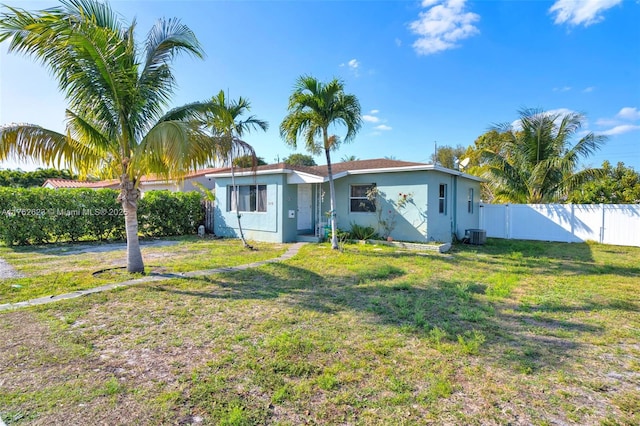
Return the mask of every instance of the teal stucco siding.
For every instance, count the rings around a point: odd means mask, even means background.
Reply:
[[[354,223],[365,226],[372,226],[381,236],[387,232],[380,221],[395,222],[389,235],[396,240],[418,242],[452,242],[454,232],[457,238],[462,238],[466,229],[478,227],[479,219],[478,209],[480,189],[479,181],[432,170],[422,171],[360,174],[345,176],[335,181],[336,197],[336,211],[338,228],[349,231]],[[350,212],[350,191],[352,185],[366,185],[375,184],[380,194],[379,201],[379,210],[375,212]],[[323,211],[329,211],[328,183],[323,186],[327,194],[322,205]],[[469,194],[469,189],[473,189],[473,212],[468,212],[467,198]],[[440,185],[444,185],[444,210],[440,211]],[[409,201],[402,208],[398,208],[399,198],[407,195]]]
[[[283,242],[284,226],[282,219],[282,200],[285,188],[283,184],[284,175],[267,175],[265,176],[242,176],[234,178],[236,185],[266,185],[267,199],[265,212],[240,212],[242,228],[245,236],[248,240],[271,242]],[[238,220],[234,208],[230,204],[229,189],[231,185],[231,178],[217,177],[215,187],[216,198],[215,202],[214,231],[217,236],[239,238]]]
[[[371,170],[353,171],[338,174],[335,180],[336,202],[335,211],[338,228],[348,232],[354,224],[373,227],[380,236],[388,235],[397,241],[424,242],[450,242],[455,238],[463,238],[466,229],[479,228],[479,211],[480,183],[477,178],[466,177],[456,171],[425,165],[425,169]],[[241,222],[246,239],[269,242],[295,242],[300,234],[308,234],[325,225],[329,217],[330,203],[329,183],[309,174],[303,179],[289,170],[278,169],[256,174],[236,177],[236,185],[266,185],[267,200],[266,211],[241,212]],[[215,203],[214,232],[223,237],[239,237],[236,214],[229,202],[229,190],[232,179],[227,175],[218,175],[215,180],[216,199]],[[351,208],[351,190],[353,185],[375,185],[379,194],[375,211],[356,211]],[[386,228],[383,222],[392,223]]]

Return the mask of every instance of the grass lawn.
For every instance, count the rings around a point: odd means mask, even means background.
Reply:
[[[387,246],[345,245],[343,251],[332,251],[327,244],[308,244],[291,260],[238,272],[150,283],[33,308],[0,313],[0,416],[7,424],[210,424],[215,425],[300,424],[407,425],[439,424],[640,425],[640,248],[597,245],[489,240],[485,246],[455,246],[448,255],[402,251]],[[147,263],[182,270],[246,263],[283,253],[284,246],[260,245],[257,252],[245,252],[238,241],[189,241],[157,249],[158,258]],[[64,270],[58,288],[62,291],[66,282],[86,282],[97,261],[89,255],[57,256],[0,247],[0,255],[20,270],[42,272],[29,280],[29,294],[48,284],[48,269]],[[212,244],[181,258],[176,254],[199,244]],[[2,298],[12,297],[7,279],[0,282]]]
[[[9,303],[46,296],[55,295],[96,287],[105,284],[130,280],[133,276],[126,273],[126,251],[123,244],[92,243],[88,244],[53,244],[41,246],[13,247],[0,246],[0,256],[26,277],[12,280],[9,286],[7,281],[0,281],[0,304]],[[256,251],[242,250],[240,241],[203,239],[194,236],[162,239],[162,245],[154,246],[158,241],[141,241],[146,273],[181,272],[212,269],[243,264],[277,257],[286,251],[285,245],[255,243]]]

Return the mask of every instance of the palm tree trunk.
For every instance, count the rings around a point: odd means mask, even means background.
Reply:
[[[332,234],[331,241],[332,249],[336,250],[339,248],[338,244],[337,233],[337,229],[335,208],[336,204],[335,197],[335,193],[330,154],[329,148],[325,148],[325,152],[326,156],[330,191],[330,218]]]
[[[127,242],[127,271],[130,273],[144,273],[144,265],[139,244],[138,229],[137,208],[139,196],[139,191],[130,180],[128,175],[124,174],[121,179],[121,190],[118,199],[122,206],[125,218],[125,226]]]
[[[241,216],[239,212],[239,204],[238,200],[239,196],[239,188],[236,187],[235,182],[235,178],[233,160],[233,155],[231,155],[231,173],[232,187],[235,192],[235,201],[234,206],[237,219],[238,223],[239,233],[240,237],[245,248],[252,249],[254,248],[246,241],[242,228],[241,221]]]

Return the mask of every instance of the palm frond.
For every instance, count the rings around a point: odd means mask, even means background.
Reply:
[[[19,160],[34,159],[44,164],[59,168],[63,167],[78,171],[83,168],[82,163],[85,162],[85,158],[94,156],[95,152],[89,146],[79,143],[66,135],[31,124],[8,124],[0,127],[0,160],[12,159]]]

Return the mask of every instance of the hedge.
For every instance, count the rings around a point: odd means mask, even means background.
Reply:
[[[115,240],[125,238],[124,216],[121,205],[117,201],[118,191],[107,189],[65,189],[55,190],[44,188],[0,188],[0,238],[6,245],[23,245],[62,241],[78,241]],[[168,191],[150,191],[139,201],[138,212],[139,230],[141,235],[150,237],[192,234],[203,221],[204,215],[201,205],[201,196],[198,192],[182,193],[172,193]]]

